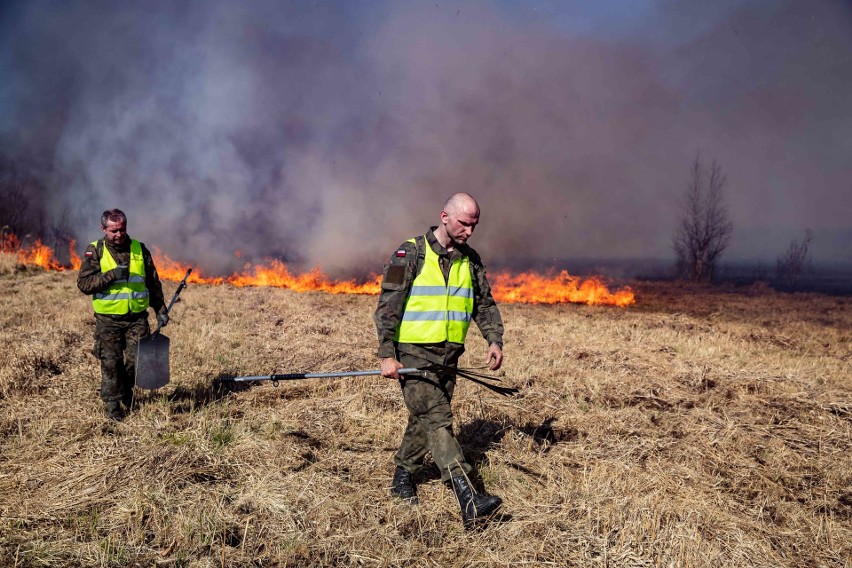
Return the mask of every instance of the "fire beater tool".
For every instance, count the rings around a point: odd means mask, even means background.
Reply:
[[[141,339],[138,343],[135,383],[137,387],[145,389],[159,389],[169,383],[170,377],[169,354],[170,341],[168,337],[160,333],[161,326],[159,323],[152,334]],[[166,314],[170,312],[178,296],[186,284],[192,269],[189,268],[179,285],[166,309]]]
[[[471,369],[456,368],[435,363],[420,367],[401,368],[397,371],[401,375],[422,375],[427,371],[454,375],[470,380],[503,396],[512,396],[519,392],[517,388],[498,385],[487,381],[501,382],[499,378],[485,374],[479,373]],[[220,379],[224,382],[231,382],[235,383],[261,381],[271,381],[275,386],[280,381],[285,381],[307,379],[332,378],[367,376],[381,376],[381,370],[362,370],[356,371],[321,373],[290,373],[253,376],[243,376]]]

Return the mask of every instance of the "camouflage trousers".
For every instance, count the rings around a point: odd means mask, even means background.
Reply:
[[[128,319],[111,318],[96,314],[95,339],[93,354],[99,359],[101,368],[101,380],[100,397],[108,408],[118,408],[119,400],[129,407],[132,401],[137,351],[139,339],[150,334],[146,311],[136,317]]]
[[[428,452],[439,469],[443,481],[470,472],[472,467],[466,462],[460,446],[454,436],[452,430],[453,416],[451,406],[451,402],[456,380],[454,375],[427,373],[425,377],[411,376],[405,377],[401,382],[403,397],[409,413],[408,423],[399,449],[395,456],[395,464],[413,473],[417,473],[422,467],[423,456]],[[419,367],[425,362],[421,359],[402,353],[398,357],[404,367]]]

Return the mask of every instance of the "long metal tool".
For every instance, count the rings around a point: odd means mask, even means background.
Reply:
[[[135,383],[137,387],[145,389],[156,389],[165,386],[170,381],[169,351],[170,347],[170,341],[168,337],[160,333],[161,327],[159,323],[152,334],[141,339],[138,344]],[[186,284],[192,269],[189,268],[179,285],[166,309],[166,314],[170,312],[178,296]]]
[[[434,363],[422,367],[408,368],[402,368],[397,371],[400,375],[422,375],[426,372],[438,372],[455,375],[470,380],[499,394],[506,396],[514,395],[519,392],[517,388],[498,385],[487,382],[488,380],[500,382],[499,378],[465,369],[461,369]],[[363,370],[357,371],[322,373],[290,373],[253,376],[243,376],[221,379],[222,382],[238,382],[272,381],[272,382],[307,379],[334,378],[366,376],[378,376],[382,374],[381,370]]]
[[[327,378],[334,378],[381,375],[381,370],[364,370],[360,371],[341,372],[325,373],[298,373],[276,374],[256,376],[244,376],[222,379],[223,381],[232,382],[247,382],[268,380],[274,382],[292,380]],[[422,373],[424,369],[416,368],[402,368],[397,371],[401,375]]]

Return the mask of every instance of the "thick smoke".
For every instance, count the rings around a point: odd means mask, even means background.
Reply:
[[[729,255],[775,257],[808,226],[817,230],[813,250],[819,260],[851,259],[852,116],[845,110],[852,97],[852,15],[843,3],[758,2],[747,7],[698,7],[666,1],[635,17],[583,14],[580,7],[553,13],[489,3],[444,6],[433,3],[309,3],[249,2],[114,3],[20,2],[0,12],[0,155],[26,165],[45,181],[44,211],[55,217],[65,215],[81,239],[98,237],[98,213],[115,205],[129,213],[131,234],[179,259],[195,262],[214,272],[232,271],[248,261],[277,256],[302,268],[318,265],[335,276],[376,271],[398,243],[436,222],[442,201],[454,191],[469,191],[480,200],[484,217],[472,243],[488,257],[521,264],[535,259],[667,257],[680,194],[696,151],[722,165],[729,177],[728,195],[736,231]]]

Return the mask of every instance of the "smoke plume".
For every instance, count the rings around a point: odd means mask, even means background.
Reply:
[[[731,256],[772,258],[806,227],[815,229],[814,255],[825,260],[850,260],[852,116],[846,109],[852,97],[852,13],[844,3],[755,2],[702,5],[662,1],[631,15],[623,2],[592,9],[580,3],[533,8],[496,3],[284,3],[268,2],[18,2],[0,10],[0,155],[27,167],[46,187],[36,206],[52,217],[66,219],[80,239],[97,238],[100,211],[115,206],[128,212],[130,234],[175,257],[220,273],[237,269],[245,262],[275,256],[304,269],[317,265],[334,276],[375,272],[399,243],[436,223],[443,199],[455,191],[468,191],[480,200],[483,220],[471,242],[487,259],[508,263],[537,259],[668,257],[678,202],[696,152],[718,161],[729,177],[728,196],[735,228]]]

